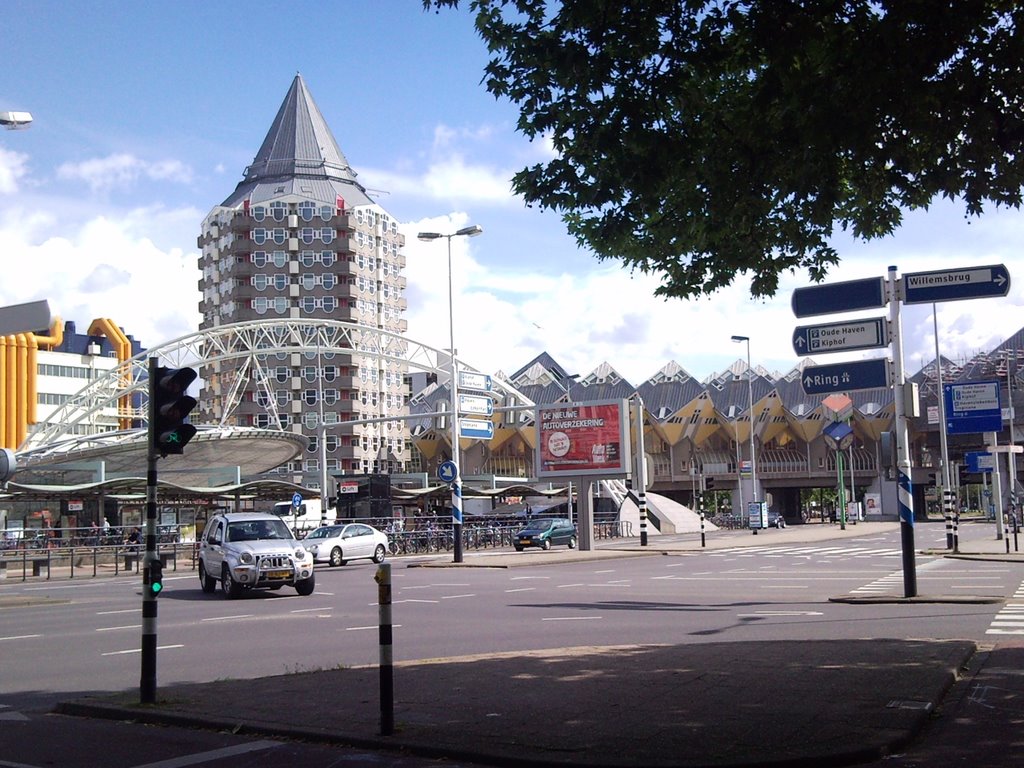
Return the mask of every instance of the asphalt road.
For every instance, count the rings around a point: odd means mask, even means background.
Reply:
[[[992,633],[1000,604],[849,604],[828,601],[832,596],[898,593],[903,574],[898,531],[835,542],[786,544],[785,531],[765,532],[754,545],[745,532],[734,533],[738,546],[696,552],[517,568],[444,569],[404,567],[412,561],[393,560],[395,660],[587,645],[784,640],[834,640],[839,655],[845,638],[968,638],[990,643],[1000,638]],[[128,690],[138,687],[140,670],[141,592],[137,576],[0,584],[0,642],[3,666],[0,720],[18,724],[19,736],[0,726],[0,764],[145,765],[171,755],[201,755],[190,764],[219,765],[246,753],[245,764],[281,764],[282,749],[297,750],[296,762],[307,757],[327,765],[326,753],[307,754],[297,745],[257,744],[228,735],[163,732],[167,744],[144,756],[131,740],[147,729],[125,724],[98,724],[61,717],[64,739],[53,739],[55,716],[42,714],[53,702],[86,692]],[[159,600],[157,684],[258,677],[286,672],[378,663],[375,567],[369,562],[318,570],[317,592],[303,599],[290,590],[256,593],[234,601],[202,594],[193,571],[168,572],[166,590]],[[1022,586],[1024,564],[968,561],[917,555],[917,576],[921,594],[1011,596]],[[105,752],[82,754],[77,729],[97,744],[127,745],[120,760]],[[917,548],[942,547],[943,525],[918,525]],[[345,764],[379,765],[378,755],[357,752],[346,755]],[[78,757],[70,762],[53,751],[79,749]]]

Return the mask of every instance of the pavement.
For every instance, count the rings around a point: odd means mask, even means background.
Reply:
[[[158,690],[156,704],[139,705],[136,690],[63,702],[56,710],[63,714],[219,729],[271,738],[294,738],[494,765],[555,766],[831,766],[886,760],[886,766],[951,765],[976,759],[978,744],[988,745],[986,766],[1010,765],[1015,753],[1002,747],[1006,727],[1016,726],[1024,709],[1024,675],[1007,665],[1024,663],[1024,650],[1014,655],[968,641],[844,639],[840,655],[834,641],[719,643],[710,636],[707,642],[671,642],[655,645],[593,646],[400,662],[393,666],[394,709],[381,704],[382,671],[377,665],[293,673],[272,677],[167,686]],[[634,540],[601,541],[593,551],[466,552],[462,564],[444,557],[408,564],[396,559],[391,566],[528,568],[533,564],[645,556],[699,556],[702,550],[736,546],[854,539],[898,527],[898,523],[872,522],[846,526],[804,525],[777,531],[715,533],[703,548],[698,537],[650,537],[646,548]],[[1005,542],[985,535],[962,543],[956,557],[1024,561],[1024,555],[1005,552]],[[930,602],[971,602],[963,596],[926,595]],[[998,676],[998,685],[987,684],[985,674]],[[381,733],[390,718],[394,723],[390,733]],[[891,594],[890,603],[909,599]]]

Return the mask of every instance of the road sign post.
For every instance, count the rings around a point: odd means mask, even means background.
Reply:
[[[902,279],[904,305],[1007,296],[1010,286],[1010,275],[1004,264],[976,267],[967,267],[905,274]]]
[[[846,322],[812,326],[802,326],[795,329],[792,337],[793,349],[797,355],[804,355],[859,350],[884,347],[889,345],[888,325],[883,317],[861,320],[853,320]]]
[[[806,366],[801,376],[804,392],[809,395],[822,394],[887,387],[892,384],[889,361],[883,357],[874,359],[817,366]]]
[[[795,316],[799,318],[858,310],[883,308],[886,304],[884,278],[867,278],[856,280],[809,286],[795,289],[792,296],[791,305]]]

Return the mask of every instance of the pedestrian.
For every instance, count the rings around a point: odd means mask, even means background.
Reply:
[[[132,552],[137,552],[142,541],[141,530],[135,526],[124,543],[126,544]]]

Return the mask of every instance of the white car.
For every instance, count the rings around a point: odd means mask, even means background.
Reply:
[[[212,593],[219,582],[224,595],[229,598],[237,598],[250,589],[278,589],[286,585],[294,587],[298,594],[305,596],[312,594],[315,587],[313,556],[293,535],[287,525],[276,515],[261,513],[226,513],[213,516],[208,522],[200,541],[198,571],[203,593]]]
[[[326,562],[333,566],[345,565],[349,561],[359,559],[369,559],[378,564],[384,560],[388,550],[388,540],[386,534],[368,525],[360,523],[339,523],[319,527],[308,535],[303,541],[304,546],[312,553],[315,562]]]

